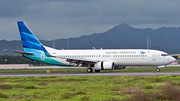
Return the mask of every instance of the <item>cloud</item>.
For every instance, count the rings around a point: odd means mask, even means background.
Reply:
[[[29,27],[39,39],[45,39],[49,40],[61,38],[76,37],[87,34],[98,33],[103,32],[109,29],[118,24],[127,23],[131,25],[136,27],[143,28],[149,27],[156,28],[164,26],[180,26],[180,19],[179,21],[180,14],[179,7],[180,1],[178,0],[135,0],[28,0],[30,1],[24,0],[1,0],[0,7],[0,26],[1,30],[0,31],[1,39],[7,39],[9,40],[20,39],[16,23],[19,20],[24,20]]]

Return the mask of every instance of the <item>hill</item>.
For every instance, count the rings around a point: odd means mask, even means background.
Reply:
[[[94,33],[90,35],[85,35],[75,38],[61,39],[53,40],[55,41],[50,41],[40,40],[43,44],[51,47],[55,47],[57,49],[67,49],[68,46],[70,50],[71,49],[91,49],[92,47],[101,48],[110,48],[114,49],[117,48],[122,49],[127,48],[125,49],[136,48],[136,49],[143,48],[147,48],[147,37],[148,35],[151,40],[151,48],[161,50],[170,53],[180,53],[180,27],[162,27],[157,29],[153,29],[149,28],[143,29],[135,28],[127,24],[120,24],[110,29],[103,33]],[[13,53],[5,52],[4,49],[22,50],[22,48],[21,41],[17,40],[9,41],[4,40],[0,40],[0,54],[11,54]]]

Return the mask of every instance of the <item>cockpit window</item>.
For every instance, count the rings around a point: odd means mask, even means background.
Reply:
[[[161,56],[168,56],[168,54],[161,54]]]

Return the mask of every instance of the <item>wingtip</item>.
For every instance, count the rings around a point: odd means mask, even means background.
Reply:
[[[22,23],[24,21],[17,21],[17,23]]]

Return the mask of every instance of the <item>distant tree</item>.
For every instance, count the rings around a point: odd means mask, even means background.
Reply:
[[[18,56],[8,55],[0,55],[0,64],[27,64],[39,66],[45,65],[49,65],[44,63],[43,63],[30,60],[19,55]]]

